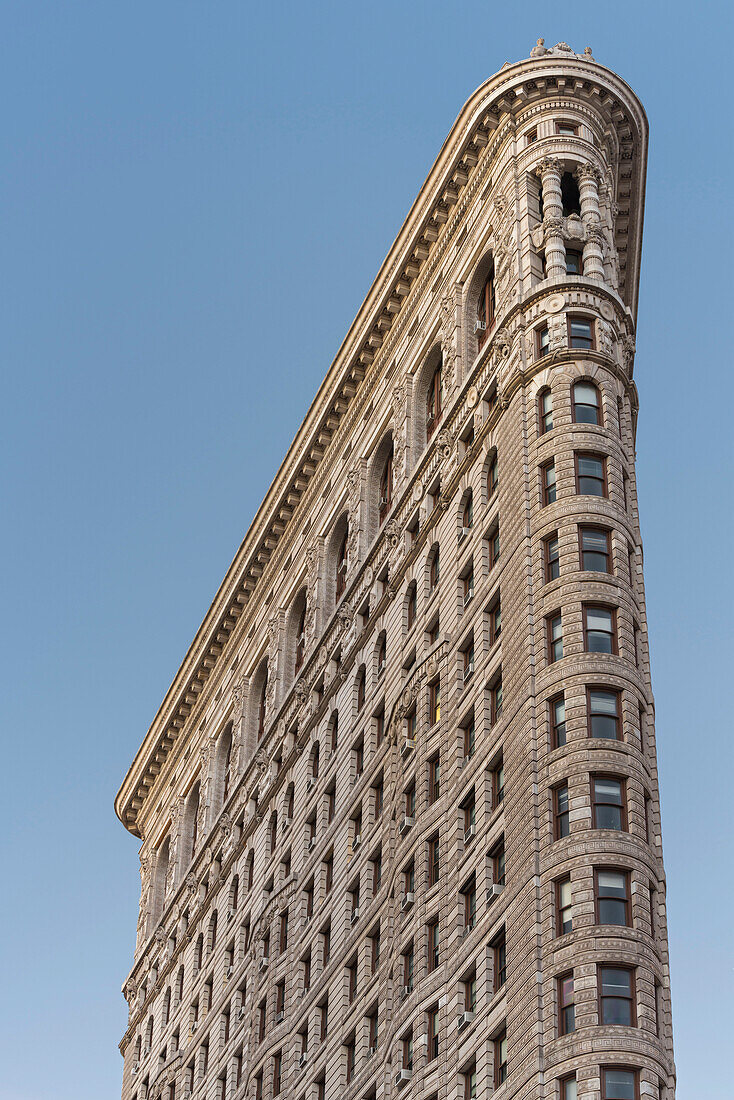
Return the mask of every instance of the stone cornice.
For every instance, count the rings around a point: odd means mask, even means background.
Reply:
[[[547,55],[508,65],[476,91],[462,110],[308,412],[142,744],[115,800],[116,813],[130,831],[139,836],[138,814],[177,739],[198,704],[211,673],[231,641],[253,591],[271,572],[268,566],[334,436],[358,396],[360,409],[378,381],[384,383],[391,353],[415,313],[415,302],[427,284],[498,149],[514,129],[525,108],[565,95],[570,105],[576,102],[592,103],[606,123],[616,130],[620,164],[612,166],[615,176],[630,175],[630,209],[625,220],[629,277],[624,287],[624,297],[633,317],[636,309],[647,131],[644,109],[624,81],[588,57],[550,51]]]

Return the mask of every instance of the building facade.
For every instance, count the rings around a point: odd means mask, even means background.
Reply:
[[[515,1098],[525,1100],[673,1100],[675,1087],[656,753],[634,465],[637,395],[633,374],[647,141],[645,112],[627,84],[590,55],[538,42],[529,59],[503,67],[463,107],[243,543],[120,789],[115,811],[141,844],[141,894],[135,962],[124,987],[130,1015],[123,1041],[123,1100],[335,1100]]]

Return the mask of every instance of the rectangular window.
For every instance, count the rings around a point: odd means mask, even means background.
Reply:
[[[439,880],[440,870],[439,836],[436,835],[428,841],[428,883],[429,887],[437,884]]]
[[[553,663],[559,660],[563,657],[563,644],[562,617],[560,612],[546,619],[547,637],[548,659],[549,663]]]
[[[560,1100],[577,1100],[577,1085],[576,1074],[563,1078],[560,1082]]]
[[[630,905],[629,872],[604,868],[596,868],[594,873],[595,883],[596,923],[623,926],[630,926]]]
[[[590,737],[621,740],[620,707],[620,694],[616,690],[597,687],[587,687],[587,694],[588,732]]]
[[[473,875],[462,889],[464,929],[469,931],[473,929],[476,921],[476,881]]]
[[[412,1070],[413,1062],[413,1040],[412,1031],[402,1039],[402,1068]]]
[[[591,777],[592,795],[592,827],[598,829],[609,829],[617,831],[627,831],[625,799],[625,780],[610,776],[597,775]]]
[[[438,753],[429,759],[428,766],[428,799],[429,805],[437,801],[440,796],[440,758]]]
[[[616,610],[612,608],[584,604],[583,611],[584,647],[586,652],[617,654],[616,627]]]
[[[587,527],[579,527],[580,569],[586,571],[595,571],[610,573],[610,536],[609,531],[601,528]]]
[[[428,1033],[428,1048],[427,1057],[429,1061],[435,1060],[438,1056],[439,1052],[439,1010],[438,1005],[434,1005],[427,1013]]]
[[[413,989],[414,955],[414,950],[412,941],[407,950],[402,956],[403,962],[403,983],[405,992],[409,994]]]
[[[405,792],[405,816],[409,818],[415,818],[416,800],[416,795],[415,784],[412,782]]]
[[[634,971],[628,968],[602,965],[598,969],[599,993],[599,1023],[605,1025],[632,1026],[636,1025],[634,978]]]
[[[463,605],[465,609],[472,599],[474,594],[474,578],[473,569],[462,578],[462,589]]]
[[[576,493],[582,495],[591,495],[601,497],[607,497],[606,462],[605,456],[582,452],[575,452],[576,482]]]
[[[504,769],[503,760],[499,762],[492,771],[492,809],[495,810],[500,806],[504,798]]]
[[[494,1083],[496,1089],[507,1080],[507,1058],[508,1056],[506,1031],[504,1030],[494,1039]]]
[[[503,699],[502,680],[500,678],[491,689],[491,722],[494,726],[501,716],[503,707]]]
[[[559,937],[573,930],[573,916],[572,893],[570,875],[555,882],[556,918],[556,933]]]
[[[592,319],[575,315],[568,315],[568,331],[569,347],[584,350],[593,350],[595,346],[594,339],[594,328]]]
[[[550,349],[549,336],[549,329],[547,325],[542,325],[536,332],[536,340],[537,358],[541,358],[548,354]]]
[[[440,721],[441,713],[441,696],[440,681],[436,681],[429,687],[429,703],[430,709],[429,718],[431,727]]]
[[[489,541],[489,563],[491,569],[498,562],[500,555],[500,535],[499,528],[498,526],[490,536]]]
[[[282,1052],[277,1052],[273,1057],[273,1096],[279,1095],[281,1090],[282,1074]]]
[[[369,1051],[371,1054],[377,1051],[378,1043],[378,1015],[376,1010],[368,1016],[369,1024]]]
[[[428,956],[427,961],[428,967],[428,971],[431,972],[437,968],[439,964],[439,929],[438,918],[436,918],[427,925],[427,948]]]
[[[568,836],[570,831],[569,798],[568,785],[565,783],[554,788],[553,793],[554,825],[554,835],[555,839],[559,839]]]
[[[565,261],[566,267],[566,273],[569,275],[583,275],[583,269],[582,253],[578,250],[566,249]]]
[[[578,136],[578,126],[574,123],[562,120],[558,120],[556,123],[556,134],[566,136]]]
[[[551,391],[545,388],[538,397],[538,406],[540,433],[542,435],[553,429],[553,408]]]
[[[638,1073],[634,1070],[618,1067],[601,1067],[601,1081],[602,1089],[601,1094],[602,1100],[637,1100],[639,1095],[638,1084]]]
[[[562,693],[549,701],[550,716],[551,746],[552,749],[565,746],[567,742],[566,735],[565,698]]]
[[[560,574],[559,545],[557,532],[544,540],[543,544],[544,548],[544,566],[545,582],[547,583],[558,578]]]
[[[492,864],[493,884],[504,886],[506,875],[505,853],[504,838],[494,850],[492,854]]]
[[[554,460],[551,460],[541,466],[542,505],[546,506],[556,501],[556,474]]]
[[[355,958],[348,966],[348,996],[350,1005],[354,1001],[357,991],[358,969],[358,964]]]
[[[506,938],[504,930],[499,938],[494,941],[493,948],[494,976],[494,988],[495,992],[505,984],[507,975],[506,944]]]
[[[467,760],[473,756],[475,749],[475,722],[473,712],[463,727],[463,739],[464,759]]]
[[[498,486],[498,463],[496,455],[491,461],[488,468],[487,477],[487,494],[488,500],[492,498]]]
[[[558,989],[559,1021],[559,1035],[565,1035],[575,1031],[575,1013],[573,972],[560,977],[557,981]]]
[[[488,613],[489,623],[489,643],[491,647],[497,642],[501,634],[501,605],[499,597],[490,609]]]

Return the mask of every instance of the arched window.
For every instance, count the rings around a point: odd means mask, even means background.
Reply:
[[[170,850],[170,836],[167,835],[156,851],[155,856],[152,902],[150,916],[151,917],[149,931],[153,928],[160,918],[164,904],[166,880],[169,866]]]
[[[580,215],[581,210],[580,205],[580,196],[578,184],[573,174],[567,171],[562,174],[561,181],[561,190],[563,210],[563,216],[567,217],[573,214]]]
[[[294,815],[294,787],[292,783],[288,787],[286,799],[286,816],[288,820],[292,820]]]
[[[331,718],[330,729],[330,748],[332,753],[336,751],[338,746],[338,726],[339,720],[338,715],[338,711],[335,710]]]
[[[553,429],[553,410],[552,395],[550,389],[546,388],[539,392],[538,401],[539,431],[541,435]]]
[[[357,677],[357,710],[360,711],[364,705],[366,690],[366,670],[364,666],[362,666],[359,671]]]
[[[144,1052],[147,1053],[151,1050],[152,1046],[153,1037],[154,1019],[152,1015],[151,1015],[148,1020],[146,1032]]]
[[[271,816],[269,830],[269,844],[270,854],[272,855],[276,847],[277,841],[277,811],[274,811]]]
[[[347,555],[349,532],[348,524],[340,542],[337,555],[336,574],[336,599],[338,600],[344,592],[346,587],[346,579],[348,562]]]
[[[438,584],[440,579],[440,553],[439,546],[436,545],[431,558],[429,569],[429,586],[431,590],[434,590]]]
[[[407,599],[407,624],[409,630],[415,621],[417,612],[417,585],[413,581],[408,588]]]
[[[473,527],[473,495],[470,489],[465,498],[462,514],[462,528],[465,533]]]
[[[252,889],[254,874],[254,851],[251,849],[248,854],[245,872],[245,887],[248,892]]]
[[[587,381],[581,381],[573,384],[573,422],[600,425],[601,421],[601,406],[598,388],[592,383]]]
[[[442,410],[442,364],[440,360],[430,380],[426,396],[426,439],[430,438],[441,418]]]
[[[171,1001],[171,988],[169,987],[166,991],[164,998],[162,1010],[162,1025],[165,1026],[168,1022],[170,1017]]]
[[[180,1003],[183,997],[184,981],[185,973],[183,964],[178,969],[174,992],[174,1001],[177,1006]]]
[[[314,780],[319,778],[320,756],[320,743],[317,741],[314,745],[311,756],[311,776]]]
[[[304,659],[305,643],[306,602],[304,596],[303,605],[298,620],[296,641],[295,668],[296,673],[301,668]]]
[[[195,971],[197,972],[201,970],[203,960],[204,940],[203,933],[200,933],[196,941],[195,958]]]
[[[384,631],[379,638],[377,649],[377,676],[379,677],[384,673],[386,666],[387,647],[386,634]]]
[[[218,917],[218,911],[214,909],[209,924],[207,940],[207,953],[211,953],[215,950],[217,933]]]
[[[186,863],[190,862],[193,858],[196,852],[198,836],[198,827],[200,792],[200,784],[196,782],[190,792],[186,804],[184,820],[184,838],[188,838],[188,847]]]
[[[390,509],[392,503],[393,481],[393,447],[391,446],[384,464],[380,480],[379,495],[379,523],[383,523]]]
[[[230,891],[229,904],[230,912],[234,913],[238,907],[239,899],[239,875],[235,874],[232,880]]]
[[[492,263],[477,302],[477,312],[476,329],[478,340],[480,350],[486,340],[495,322],[495,309],[496,301],[494,264]]]
[[[497,455],[494,453],[489,462],[487,468],[487,501],[491,500],[498,487],[498,464]]]

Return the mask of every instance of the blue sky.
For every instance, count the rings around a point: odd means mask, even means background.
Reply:
[[[593,52],[632,84],[649,112],[651,139],[636,373],[641,396],[638,465],[662,790],[679,1096],[730,1097],[731,935],[731,658],[731,271],[732,239],[731,15],[724,3],[579,5],[455,3],[248,2],[24,0],[0,3],[2,295],[2,663],[5,672],[2,993],[0,1001],[0,1100],[98,1100],[119,1095],[122,1062],[115,1048],[127,1022],[120,987],[131,962],[139,891],[137,844],[113,817],[113,796],[271,479],[462,103],[500,65],[526,56],[538,35]]]

